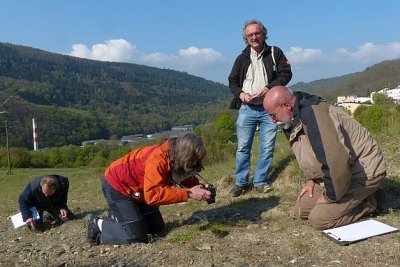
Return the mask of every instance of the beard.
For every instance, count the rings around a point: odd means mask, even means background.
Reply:
[[[292,118],[289,117],[281,119],[281,121],[278,121],[277,124],[278,126],[282,126],[283,129],[287,130],[291,128],[292,126]]]

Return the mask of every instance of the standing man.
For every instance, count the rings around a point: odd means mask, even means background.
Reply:
[[[266,42],[267,36],[267,30],[263,24],[257,20],[252,20],[245,23],[243,29],[243,38],[247,46],[236,59],[228,79],[230,89],[234,96],[230,108],[233,109],[239,109],[239,113],[236,124],[237,128],[238,147],[236,154],[236,169],[235,173],[236,181],[235,186],[231,189],[230,194],[234,197],[240,196],[243,192],[251,188],[249,181],[251,150],[254,136],[257,126],[259,126],[260,132],[259,157],[253,180],[254,187],[257,191],[266,193],[272,190],[271,186],[268,182],[267,173],[272,162],[277,128],[263,107],[263,99],[268,90],[274,86],[288,84],[292,76],[291,67],[282,50],[278,47],[268,46]]]
[[[300,167],[305,175],[306,180],[297,200],[296,211],[299,218],[308,219],[314,228],[321,230],[337,227],[352,223],[377,211],[382,212],[385,193],[381,187],[386,176],[386,167],[382,152],[367,130],[354,119],[342,110],[327,103],[319,97],[301,92],[293,93],[290,89],[283,86],[278,86],[271,89],[264,98],[264,107],[274,122],[284,125],[284,131],[289,141]]]
[[[57,220],[59,223],[74,219],[74,214],[69,209],[67,205],[67,200],[69,185],[68,179],[69,178],[54,174],[54,175],[41,176],[34,178],[31,182],[27,184],[24,190],[19,197],[19,209],[22,214],[23,220],[28,225],[29,229],[36,231],[44,231],[43,216],[44,211],[46,211],[52,215],[53,219]],[[34,220],[30,208],[36,208],[40,216],[39,220]]]

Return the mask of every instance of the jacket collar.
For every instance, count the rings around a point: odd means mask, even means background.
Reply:
[[[301,116],[301,110],[306,107],[313,105],[318,105],[320,102],[325,101],[320,97],[315,95],[311,95],[305,92],[299,92],[294,92],[296,99],[293,110],[292,126],[290,129],[284,130],[284,132],[288,140],[291,141],[296,137],[303,128]]]

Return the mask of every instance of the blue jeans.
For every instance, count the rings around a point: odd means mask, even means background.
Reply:
[[[236,170],[235,174],[236,180],[236,185],[243,186],[247,186],[249,183],[249,174],[251,163],[251,150],[256,129],[258,124],[260,131],[259,156],[253,180],[254,186],[260,186],[268,184],[268,180],[267,173],[271,165],[273,157],[275,142],[277,131],[277,125],[273,123],[269,115],[264,109],[262,105],[259,106],[242,104],[239,113],[236,124],[237,128],[238,147],[236,154]]]

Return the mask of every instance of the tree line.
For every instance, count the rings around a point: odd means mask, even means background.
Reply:
[[[10,133],[13,137],[10,141],[13,146],[24,147],[32,147],[31,129],[30,124],[33,116],[38,122],[39,133],[42,147],[50,147],[72,144],[76,145],[85,140],[116,137],[133,134],[146,134],[165,130],[177,125],[192,124],[196,125],[208,122],[219,112],[229,105],[230,92],[227,86],[182,72],[133,64],[95,61],[51,53],[37,49],[4,43],[0,43],[0,100],[9,99],[0,109],[10,112],[0,116],[0,120],[8,120],[10,127]],[[0,135],[0,143],[4,143],[4,136]]]

